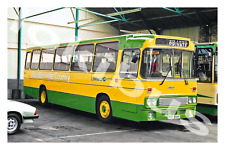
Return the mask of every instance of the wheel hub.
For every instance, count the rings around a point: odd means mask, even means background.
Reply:
[[[45,103],[46,99],[46,95],[45,91],[42,91],[41,96],[41,102],[44,103]]]
[[[18,126],[18,122],[14,117],[10,117],[9,119],[8,117],[8,131],[12,131],[11,132],[15,130],[16,130],[17,126]]]
[[[108,102],[106,101],[102,101],[100,105],[100,113],[103,118],[107,118],[109,116],[110,112],[110,107]]]

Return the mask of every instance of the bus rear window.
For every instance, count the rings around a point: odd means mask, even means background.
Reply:
[[[25,69],[29,69],[30,64],[31,52],[27,52],[26,58]]]

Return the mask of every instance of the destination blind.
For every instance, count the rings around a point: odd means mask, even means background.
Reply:
[[[156,41],[156,45],[165,45],[169,46],[182,47],[188,47],[189,45],[189,41],[185,40],[170,39],[161,38],[157,38]]]

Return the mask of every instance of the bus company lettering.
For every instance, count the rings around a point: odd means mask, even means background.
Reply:
[[[93,77],[92,76],[91,81],[103,81],[104,82],[108,80],[112,80],[112,78],[108,78],[104,77],[101,78]]]
[[[59,81],[64,81],[69,82],[70,80],[70,75],[65,74],[61,75],[62,74],[57,74],[57,72],[53,73],[47,73],[37,72],[37,73],[33,71],[33,78],[42,79],[52,80]]]

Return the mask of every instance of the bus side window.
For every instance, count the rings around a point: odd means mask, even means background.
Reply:
[[[40,52],[42,51],[39,50],[33,50],[32,54],[31,65],[31,69],[34,70],[38,69],[39,60],[40,56]]]
[[[49,48],[47,49],[43,49],[41,54],[40,69],[45,70],[51,70],[52,68],[53,60],[55,49],[53,48]]]
[[[216,46],[216,51],[214,57],[214,83],[217,83],[218,71],[218,49]]]
[[[93,66],[93,72],[115,72],[116,68],[117,57],[118,55],[119,46],[119,42],[110,42],[106,43],[98,43],[96,46],[94,61]]]
[[[80,45],[74,48],[73,57],[71,66],[71,70],[74,71],[82,71],[89,72],[91,69],[93,54],[94,46],[93,44],[89,44],[87,45]]]
[[[31,52],[27,52],[26,57],[25,69],[29,69],[30,64]]]
[[[54,62],[54,70],[63,70],[67,71],[69,70],[71,55],[72,51],[72,47],[70,46],[66,47],[60,47],[56,48],[56,52]]]
[[[212,82],[212,48],[200,48],[198,49],[197,50],[198,54],[197,59],[198,59],[197,66],[197,71],[196,74],[198,79],[199,77],[199,82]]]
[[[120,66],[120,72],[119,74],[121,78],[135,78],[137,77],[139,61],[140,57],[140,51],[139,49],[136,49],[132,50],[124,50],[122,56],[122,58]]]

